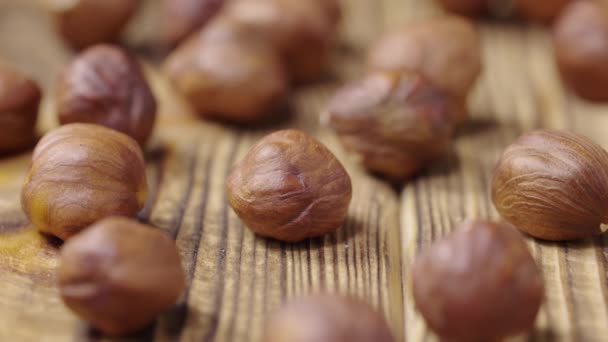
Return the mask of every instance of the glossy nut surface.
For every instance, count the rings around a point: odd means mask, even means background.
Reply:
[[[249,228],[259,235],[289,242],[295,242],[333,232],[341,226],[346,217],[352,194],[352,189],[350,177],[342,165],[324,145],[301,131],[293,130],[283,130],[268,135],[255,144],[239,164],[235,166],[227,180],[227,191],[228,201],[237,214]]]
[[[143,154],[140,147],[133,139],[119,132],[96,125],[88,124],[70,124],[54,130],[44,136],[35,148],[30,169],[21,194],[21,201],[24,211],[32,223],[41,231],[65,240],[69,238],[91,224],[107,216],[133,216],[143,207],[147,194],[147,186]]]
[[[82,49],[96,44],[113,42],[117,40],[127,24],[138,8],[141,2],[140,0],[50,0],[45,0],[45,3],[54,15],[59,32],[69,44],[78,49]]]
[[[389,32],[379,39],[371,48],[368,57],[368,65],[371,70],[398,72],[419,73],[431,83],[440,89],[456,97],[466,97],[480,75],[481,69],[481,53],[479,33],[473,23],[467,19],[456,16],[446,16],[430,19],[415,21],[406,25],[399,29]]]
[[[295,298],[289,301],[269,318],[265,325],[263,342],[391,342],[395,341],[391,334],[389,327],[382,314],[366,303],[358,299],[326,294]]]
[[[65,304],[79,316],[107,335],[121,335],[137,331],[153,321],[159,313],[173,305],[184,288],[185,282],[178,252],[172,239],[155,228],[141,224],[136,221],[125,218],[111,217],[98,222],[66,243],[62,248],[58,273],[59,289]]]
[[[164,26],[163,40],[170,46],[174,46],[182,41],[202,27],[221,10],[226,0],[163,0],[163,10],[162,15]]]
[[[347,150],[357,153],[361,158],[363,163],[369,170],[396,180],[404,180],[412,176],[446,154],[449,147],[454,124],[454,116],[462,107],[417,75],[400,75],[392,73],[372,73],[362,80],[346,86],[339,90],[330,101],[326,111],[328,124],[337,133]]]
[[[143,146],[148,139],[153,129],[156,116],[157,104],[154,96],[137,62],[122,49],[108,45],[98,45],[88,49],[74,59],[64,72],[58,84],[57,103],[58,118],[61,124],[76,123],[93,123],[117,130],[130,136]]]
[[[278,54],[270,46],[257,40],[242,26],[231,20],[219,18],[192,37],[170,55],[165,65],[165,71],[173,83],[202,117],[243,124],[262,121],[277,114],[277,110],[283,105],[288,88],[288,79]]]
[[[0,64],[0,152],[7,152],[25,148],[33,144],[35,137],[35,128],[38,115],[38,110],[41,97],[41,91],[38,85],[20,72],[4,64]]]
[[[553,39],[554,51],[558,67],[565,82],[580,96],[589,100],[598,101],[608,101],[608,65],[606,61],[608,57],[608,10],[605,6],[589,1],[574,1],[555,22],[553,32]]]
[[[412,269],[413,293],[417,308],[425,319],[430,328],[446,341],[498,341],[503,338],[525,332],[532,328],[541,304],[544,292],[543,281],[538,268],[520,234],[513,228],[507,225],[484,221],[463,223],[456,231],[445,238],[436,242],[417,257]]]
[[[540,239],[553,240],[567,240],[588,237],[601,233],[601,225],[608,222],[608,153],[600,146],[584,136],[562,131],[542,130],[524,134],[504,151],[495,168],[492,183],[492,199],[497,210],[505,219],[524,232]]]

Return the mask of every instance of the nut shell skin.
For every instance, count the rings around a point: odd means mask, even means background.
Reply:
[[[382,314],[363,301],[354,298],[325,294],[295,298],[289,301],[269,318],[266,322],[262,341],[269,342],[395,342],[387,323]]]
[[[224,4],[225,0],[163,0],[164,39],[169,46],[174,46],[179,43],[202,27],[213,17],[220,11]]]
[[[92,123],[108,127],[126,134],[137,140],[140,145],[145,145],[153,129],[156,117],[157,105],[155,98],[137,62],[120,48],[108,45],[98,45],[84,51],[67,67],[59,82],[57,94],[57,105],[58,117],[61,124],[78,123]]]
[[[505,219],[524,232],[537,238],[556,241],[589,237],[601,233],[601,223],[608,223],[608,154],[603,148],[584,136],[563,131],[541,130],[523,135],[505,150],[495,168],[492,183],[492,199],[497,210]]]
[[[46,3],[56,3],[49,8],[54,15],[58,30],[65,40],[72,46],[77,49],[82,49],[96,44],[113,42],[118,39],[129,20],[134,14],[138,8],[141,2],[140,0],[77,0],[69,2],[54,0],[50,0]]]
[[[561,12],[572,0],[514,0],[514,7],[521,16],[530,20],[538,22],[549,22],[558,16]]]
[[[28,147],[33,144],[35,137],[35,128],[38,114],[38,110],[41,97],[41,91],[38,85],[33,81],[18,71],[6,65],[0,63],[0,152],[8,152]]]
[[[368,66],[370,70],[394,72],[401,72],[418,73],[440,89],[456,97],[466,98],[471,89],[480,75],[482,65],[481,58],[480,36],[474,24],[470,21],[464,18],[456,16],[447,16],[436,18],[416,21],[383,36],[370,50],[368,57]]]
[[[278,54],[268,45],[261,42],[250,35],[244,27],[233,21],[219,17],[184,43],[170,55],[165,65],[165,72],[179,90],[202,117],[241,124],[255,123],[266,119],[274,115],[284,102],[288,89],[288,79]]]
[[[452,341],[495,341],[530,330],[533,326],[543,298],[544,289],[543,281],[537,266],[519,233],[508,225],[482,221],[476,221],[462,224],[458,230],[442,240],[436,242],[417,257],[412,269],[413,283],[413,294],[417,308],[425,319],[430,328],[445,340]]]
[[[89,124],[71,124],[63,126],[45,135],[39,142],[34,151],[31,166],[21,194],[21,201],[24,211],[29,219],[40,231],[65,240],[102,218],[110,216],[134,216],[143,207],[147,193],[147,188],[144,159],[141,149],[135,141],[126,135],[101,126]]]
[[[553,31],[553,45],[558,68],[564,81],[581,97],[594,101],[608,101],[608,66],[606,62],[608,58],[608,9],[592,1],[575,1],[564,10],[562,15],[556,20]]]
[[[281,53],[288,72],[294,82],[309,82],[320,78],[325,72],[329,63],[336,36],[336,25],[323,7],[314,1],[288,0],[238,0],[227,5],[223,15],[246,27],[248,31],[256,35],[262,40],[269,42]]]
[[[249,228],[259,235],[287,242],[297,242],[308,238],[320,236],[334,231],[342,225],[346,217],[352,194],[352,187],[350,177],[342,165],[328,149],[319,142],[301,131],[293,130],[283,130],[268,135],[255,144],[240,163],[235,166],[227,180],[227,196],[230,204],[237,214]]]
[[[346,86],[339,90],[330,101],[326,111],[329,126],[337,133],[347,150],[353,151],[360,155],[363,163],[370,171],[375,172],[397,181],[405,180],[446,154],[453,130],[453,114],[459,110],[460,105],[454,103],[450,97],[439,91],[417,75],[399,75],[392,73],[372,73],[362,80]]]
[[[100,221],[66,243],[62,248],[58,273],[59,290],[66,305],[86,321],[107,335],[115,336],[135,332],[153,321],[157,314],[173,305],[185,286],[184,274],[181,266],[179,254],[172,239],[154,228],[140,224],[136,221],[125,218],[112,217]]]

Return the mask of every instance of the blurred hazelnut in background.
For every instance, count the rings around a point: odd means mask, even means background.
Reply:
[[[5,64],[0,63],[0,153],[5,152],[9,152],[33,146],[35,139],[35,129],[38,115],[38,111],[41,98],[41,90],[37,84],[19,71]]]
[[[117,130],[130,136],[143,146],[149,138],[154,127],[157,105],[155,98],[136,60],[130,56],[121,48],[109,45],[99,45],[87,49],[75,58],[65,70],[58,84],[56,104],[59,122],[63,124],[80,122],[85,123],[93,123]]]
[[[555,24],[553,30],[553,45],[558,68],[565,83],[569,86],[580,96],[589,100],[600,101],[608,101],[608,48],[608,7],[604,4],[597,3],[592,1],[575,1],[566,8]]]
[[[175,46],[202,27],[220,11],[223,5],[228,0],[163,0],[162,5],[163,35],[164,42],[171,47]]]
[[[43,0],[43,3],[54,17],[59,32],[69,45],[77,49],[82,49],[98,43],[108,43],[115,42],[120,36],[129,21],[140,6],[141,0]]]
[[[518,16],[528,20],[532,22],[547,23],[557,17],[561,11],[571,0],[436,0],[448,11],[468,16],[477,17],[488,14],[494,17],[502,18]]]

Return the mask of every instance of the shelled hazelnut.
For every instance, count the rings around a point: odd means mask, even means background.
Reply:
[[[137,331],[153,321],[157,314],[173,305],[186,285],[178,252],[172,239],[154,228],[126,218],[111,217],[98,222],[66,243],[61,250],[60,265],[58,269],[58,277],[60,293],[67,306],[85,320],[105,334],[113,336],[128,334]]]
[[[287,0],[239,0],[228,4],[223,14],[227,17],[245,27],[260,39],[271,43],[282,55],[290,77],[296,82],[308,82],[319,78],[326,70],[336,38],[335,19],[332,19],[326,8],[315,1]]]
[[[408,24],[400,29],[387,33],[371,48],[368,57],[368,66],[371,71],[381,71],[418,73],[429,82],[441,90],[455,97],[466,98],[481,73],[481,53],[479,33],[471,21],[457,16],[446,16],[416,21]]]
[[[558,68],[564,81],[580,96],[587,99],[597,101],[608,101],[608,66],[605,62],[608,58],[608,11],[606,7],[592,1],[575,1],[566,8],[556,22],[553,31],[553,45]]]
[[[487,14],[496,17],[511,17],[517,15],[534,22],[538,22],[545,23],[549,22],[559,15],[560,12],[571,0],[480,0],[437,0],[448,11],[468,16],[476,17]]]
[[[41,97],[41,91],[38,85],[20,72],[4,64],[0,64],[0,153],[3,152],[13,151],[33,145],[35,138],[35,129],[38,113],[38,109]]]
[[[237,214],[251,230],[260,235],[288,242],[297,242],[308,238],[320,236],[335,231],[345,221],[352,194],[352,187],[350,177],[342,165],[324,145],[301,131],[293,130],[283,130],[268,135],[255,144],[240,163],[235,166],[227,180],[227,196],[230,204]]]
[[[495,168],[492,183],[492,198],[498,212],[508,221],[524,232],[540,239],[553,240],[566,240],[589,237],[601,233],[608,221],[608,154],[603,148],[584,136],[564,131],[542,130],[524,134],[505,150]]]
[[[284,103],[288,88],[288,80],[278,55],[271,46],[252,38],[243,26],[225,18],[218,18],[182,45],[170,55],[165,65],[166,73],[178,89],[201,116],[237,123],[254,123],[275,115]]]
[[[386,176],[395,180],[405,180],[446,154],[449,146],[454,124],[454,116],[463,105],[433,86],[417,74],[377,72],[368,75],[362,80],[346,86],[338,91],[330,101],[324,117],[330,127],[337,133],[347,150],[353,151],[360,155],[363,163],[369,170]]]
[[[290,300],[267,320],[265,325],[263,342],[391,342],[395,341],[391,333],[387,323],[382,314],[365,302],[354,298],[325,294],[321,295],[311,295]]]
[[[43,0],[46,6],[54,16],[59,32],[69,44],[78,49],[82,49],[95,44],[113,42],[119,37],[129,20],[133,16],[140,4],[141,0],[51,0]]]
[[[107,216],[133,216],[143,207],[147,193],[147,186],[143,153],[136,141],[124,134],[101,126],[89,124],[69,124],[54,130],[44,136],[35,148],[30,169],[21,194],[21,201],[24,211],[31,222],[42,232],[53,235],[64,240],[69,238],[91,224]]]
[[[101,125],[117,130],[130,136],[143,146],[148,139],[153,129],[156,116],[157,104],[154,96],[137,62],[122,49],[108,45],[97,45],[86,50],[75,58],[65,71],[59,81],[56,101],[59,123],[64,124],[81,122]]]
[[[221,10],[226,0],[163,0],[163,11],[164,41],[170,46],[175,46],[202,27]]]
[[[463,224],[451,235],[435,243],[417,257],[412,270],[413,294],[417,308],[425,319],[430,328],[444,340],[451,341],[494,341],[531,330],[542,301],[544,291],[543,281],[538,268],[525,243],[517,231],[507,225],[483,221],[476,221]]]

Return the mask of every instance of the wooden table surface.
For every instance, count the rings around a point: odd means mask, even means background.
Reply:
[[[317,291],[332,291],[360,296],[384,311],[399,340],[418,341],[435,340],[414,308],[410,286],[410,265],[418,250],[451,231],[461,220],[473,218],[499,218],[488,196],[491,171],[502,150],[521,133],[538,127],[569,129],[586,134],[608,148],[608,108],[580,101],[561,86],[555,68],[546,28],[519,24],[488,22],[481,24],[485,70],[470,102],[472,120],[456,136],[450,156],[400,188],[368,175],[342,148],[333,134],[318,124],[318,114],[328,97],[345,80],[361,76],[365,49],[381,32],[417,17],[440,15],[441,11],[429,0],[345,0],[345,18],[331,78],[321,83],[295,89],[292,96],[293,114],[276,126],[250,130],[197,121],[150,61],[148,73],[160,102],[160,119],[147,153],[151,197],[140,216],[176,238],[189,284],[177,307],[159,317],[154,325],[135,338],[139,340],[227,341],[259,341],[264,315],[278,306],[284,298]],[[353,178],[354,196],[346,224],[337,233],[298,244],[286,244],[255,237],[238,219],[225,200],[224,180],[231,166],[264,134],[283,127],[298,127],[318,137],[340,158]],[[57,265],[57,244],[44,239],[29,225],[20,208],[19,193],[30,157],[30,153],[0,157],[0,341],[76,341],[97,339],[88,328],[63,306],[55,285],[54,269]],[[608,241],[606,237],[559,244],[527,240],[542,270],[546,286],[546,297],[534,331],[524,338],[536,341],[605,341],[608,337]],[[29,0],[0,0],[0,57],[26,71],[45,86],[46,94],[40,126],[42,131],[54,126],[52,95],[55,79],[72,54],[55,34],[48,17]],[[150,55],[149,44],[158,25],[156,1],[150,1],[131,26],[126,40],[133,50]]]

